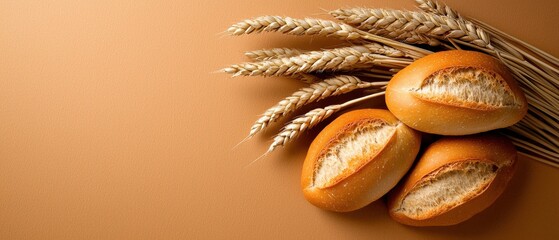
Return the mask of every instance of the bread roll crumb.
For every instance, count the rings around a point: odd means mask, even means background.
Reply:
[[[430,218],[444,209],[450,209],[467,201],[483,192],[495,177],[498,169],[497,165],[485,162],[475,161],[464,161],[443,166],[428,176],[422,179],[404,198],[399,208],[394,210],[410,218],[418,220]]]
[[[313,186],[321,188],[327,187],[335,183],[340,180],[340,176],[347,176],[366,163],[361,159],[372,159],[387,143],[396,131],[395,127],[379,119],[370,119],[364,121],[351,124],[332,141],[329,146],[325,147],[326,151],[319,157],[317,167],[314,178]]]
[[[501,107],[518,107],[520,103],[514,96],[507,84],[500,75],[483,69],[468,67],[453,67],[440,70],[427,77],[423,82],[420,88],[411,90],[418,98],[460,107],[466,107],[478,109],[495,109]]]

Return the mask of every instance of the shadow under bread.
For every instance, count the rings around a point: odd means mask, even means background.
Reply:
[[[349,225],[353,228],[362,229],[375,228],[375,226],[385,226],[387,222],[385,221],[391,221],[390,217],[389,217],[386,204],[380,199],[360,209],[354,211],[348,212],[335,212],[323,210],[313,206],[317,211],[321,211],[325,217],[334,219],[342,223]]]

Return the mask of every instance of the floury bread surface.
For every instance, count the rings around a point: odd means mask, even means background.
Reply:
[[[445,137],[437,141],[428,147],[410,173],[390,195],[388,204],[390,215],[397,221],[404,224],[418,226],[441,226],[457,224],[466,220],[490,206],[504,190],[515,170],[517,154],[513,145],[506,137],[493,133],[480,134],[460,137]]]
[[[307,200],[318,207],[328,210],[340,212],[345,212],[359,209],[380,198],[396,185],[409,169],[418,153],[420,145],[420,134],[399,121],[388,110],[374,109],[362,109],[353,111],[343,114],[323,129],[310,146],[303,166],[302,177],[302,189]]]
[[[396,74],[388,84],[386,92],[386,103],[388,108],[396,117],[409,126],[423,132],[445,135],[462,135],[473,134],[510,126],[521,120],[527,111],[527,102],[525,96],[508,70],[500,61],[486,54],[470,51],[455,50],[434,53],[416,61]]]

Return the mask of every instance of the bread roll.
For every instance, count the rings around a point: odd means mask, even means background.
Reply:
[[[522,119],[527,111],[527,104],[525,96],[505,66],[498,60],[488,55],[478,52],[458,50],[433,53],[416,61],[396,74],[389,83],[386,90],[386,103],[389,110],[404,123],[417,130],[424,132],[445,135],[464,135],[477,133],[510,126]]]
[[[399,121],[387,110],[373,109],[353,111],[343,114],[322,130],[310,146],[302,169],[302,189],[307,200],[318,207],[331,211],[344,212],[355,210],[363,207],[383,196],[404,176],[412,164],[419,150],[421,138],[420,134]]]
[[[428,147],[408,176],[390,194],[388,202],[389,212],[392,218],[403,224],[417,226],[443,226],[457,224],[466,220],[490,206],[504,190],[515,170],[517,154],[513,145],[506,137],[493,133],[485,133],[481,134],[459,137],[445,137],[435,142]]]

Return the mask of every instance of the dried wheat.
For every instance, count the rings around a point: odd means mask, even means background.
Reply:
[[[362,30],[389,37],[394,37],[389,35],[392,32],[396,32],[396,36],[403,35],[403,32],[409,32],[409,34],[417,34],[442,40],[449,39],[457,39],[482,47],[492,48],[489,37],[486,32],[469,21],[462,19],[456,19],[431,13],[395,10],[358,8],[351,9],[340,9],[330,12],[334,17],[348,24],[356,27]]]
[[[432,53],[431,51],[411,45],[401,43],[397,41],[365,32],[343,23],[337,23],[332,21],[310,18],[300,19],[296,19],[288,17],[272,16],[263,16],[252,19],[247,19],[232,25],[227,31],[232,35],[239,35],[248,34],[256,32],[279,32],[287,34],[300,35],[307,35],[330,36],[336,37],[342,40],[365,40],[383,44],[405,52],[406,56],[416,59]]]
[[[296,138],[303,132],[315,126],[319,123],[325,119],[329,117],[334,113],[339,111],[344,108],[363,101],[376,97],[384,95],[384,91],[361,97],[346,102],[342,104],[333,105],[322,108],[317,108],[310,111],[300,117],[296,118],[284,127],[282,131],[275,137],[267,152],[267,153],[271,152],[280,146],[285,146],[289,142]]]
[[[303,19],[296,19],[288,17],[272,16],[263,16],[252,19],[249,19],[236,23],[226,30],[231,34],[236,35],[249,34],[255,32],[260,32],[264,31],[269,32],[275,32],[275,31],[288,34],[299,35],[308,35],[331,36],[337,37],[343,40],[351,40],[361,38],[361,34],[354,31],[352,27],[344,24],[339,24],[335,22],[324,20],[307,18]]]
[[[355,76],[340,75],[311,85],[300,89],[274,106],[265,111],[262,115],[252,126],[248,138],[252,137],[257,133],[265,128],[271,123],[288,114],[298,109],[307,104],[321,100],[331,96],[339,95],[350,92],[356,89],[386,86],[387,82],[364,82]]]
[[[457,19],[463,19],[461,15],[448,6],[442,3],[436,2],[438,1],[424,0],[415,0],[418,5],[419,8],[425,12],[430,13],[436,14],[442,16],[446,16],[450,18]]]
[[[475,19],[463,18],[458,12],[451,8],[447,5],[440,3],[436,1],[426,0],[415,0],[419,8],[423,11],[440,15],[445,16],[456,19],[466,19],[472,22],[490,34],[492,39],[495,38],[499,38],[503,40],[509,46],[511,50],[515,52],[521,50],[513,46],[517,44],[526,48],[527,50],[533,53],[526,53],[521,55],[524,57],[533,57],[534,55],[542,58],[552,63],[557,67],[559,64],[559,59],[525,42],[518,39],[495,28],[481,21]]]
[[[269,60],[275,58],[291,57],[294,56],[302,54],[304,51],[298,49],[288,48],[273,48],[271,49],[265,49],[245,52],[245,56],[249,57],[251,60],[256,61]]]
[[[329,13],[339,20],[341,20],[360,29],[376,35],[387,37],[396,40],[401,41],[412,44],[427,44],[433,46],[437,46],[441,44],[439,40],[435,38],[426,36],[413,31],[406,30],[406,26],[400,26],[397,28],[393,26],[390,31],[386,29],[381,27],[377,28],[373,28],[366,23],[372,21],[369,18],[368,10],[363,8],[355,8],[351,9],[340,9],[332,11]],[[396,22],[392,25],[399,24],[405,24],[401,22]]]
[[[433,13],[441,16],[445,16],[456,19],[460,19],[471,22],[477,25],[478,28],[481,28],[490,35],[490,38],[494,40],[494,45],[500,45],[502,50],[523,60],[527,58],[532,60],[534,64],[550,70],[555,73],[559,73],[559,59],[525,42],[511,36],[481,21],[473,19],[464,18],[456,11],[445,4],[429,0],[416,0],[419,8],[426,12]],[[544,62],[541,62],[539,58],[549,61],[550,65]],[[516,46],[517,45],[523,46],[526,49],[521,49]]]
[[[380,50],[389,55],[399,56],[398,51],[394,52],[387,51],[382,47],[378,48],[378,44],[368,44],[368,45],[339,48],[320,51],[314,51],[287,58],[273,59],[257,62],[251,62],[231,66],[223,69],[224,72],[238,76],[242,75],[247,76],[254,76],[258,75],[265,76],[275,76],[290,75],[298,73],[303,73],[329,71],[335,71],[355,69],[357,66],[370,67],[375,65],[398,68],[409,65],[412,61],[411,59],[398,57],[390,57],[383,55],[373,53]]]

